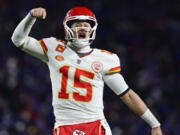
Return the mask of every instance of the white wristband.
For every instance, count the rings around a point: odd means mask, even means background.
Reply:
[[[159,122],[148,108],[147,110],[142,116],[141,114],[141,118],[149,124],[152,128],[155,128],[161,125],[160,124]]]

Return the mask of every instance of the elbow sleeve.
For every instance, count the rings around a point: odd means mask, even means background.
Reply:
[[[118,73],[114,73],[116,74],[108,75],[104,76],[104,80],[108,87],[112,89],[117,95],[121,95],[123,93],[127,90],[129,89],[127,88],[129,88],[124,79],[122,75]]]

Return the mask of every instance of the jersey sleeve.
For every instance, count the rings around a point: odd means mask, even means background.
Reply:
[[[105,75],[107,75],[115,73],[119,73],[121,70],[120,61],[119,57],[115,54],[112,54],[112,56],[108,56],[110,57],[106,59],[106,64]]]
[[[122,96],[129,91],[129,88],[124,79],[122,75],[117,73],[113,74],[107,75],[103,77],[104,81],[109,88],[111,88],[112,91],[118,95]]]
[[[22,50],[35,57],[43,61],[44,62],[48,61],[47,57],[43,51],[43,49],[41,47],[39,41],[32,37],[27,37],[25,40],[25,42],[23,46],[21,48]]]

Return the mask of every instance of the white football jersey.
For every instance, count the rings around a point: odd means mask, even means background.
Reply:
[[[40,40],[40,43],[44,50],[44,51],[48,57],[48,61],[47,64],[49,68],[50,72],[50,76],[52,84],[53,98],[53,103],[55,118],[56,119],[55,128],[62,125],[69,125],[89,122],[97,120],[104,119],[103,106],[103,91],[104,85],[103,76],[109,74],[113,73],[120,72],[120,63],[119,59],[117,55],[104,50],[97,49],[93,49],[91,53],[83,57],[79,57],[77,53],[70,48],[65,42],[52,37],[51,38],[47,38]]]

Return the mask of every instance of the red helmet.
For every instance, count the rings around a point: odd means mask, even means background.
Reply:
[[[67,13],[64,19],[63,23],[65,31],[65,35],[67,40],[71,40],[73,37],[73,33],[71,29],[71,26],[73,22],[79,20],[86,21],[90,23],[92,29],[91,29],[92,31],[90,39],[93,40],[94,40],[96,34],[97,24],[98,26],[97,21],[93,12],[89,9],[85,7],[75,7],[71,9],[67,12]]]

